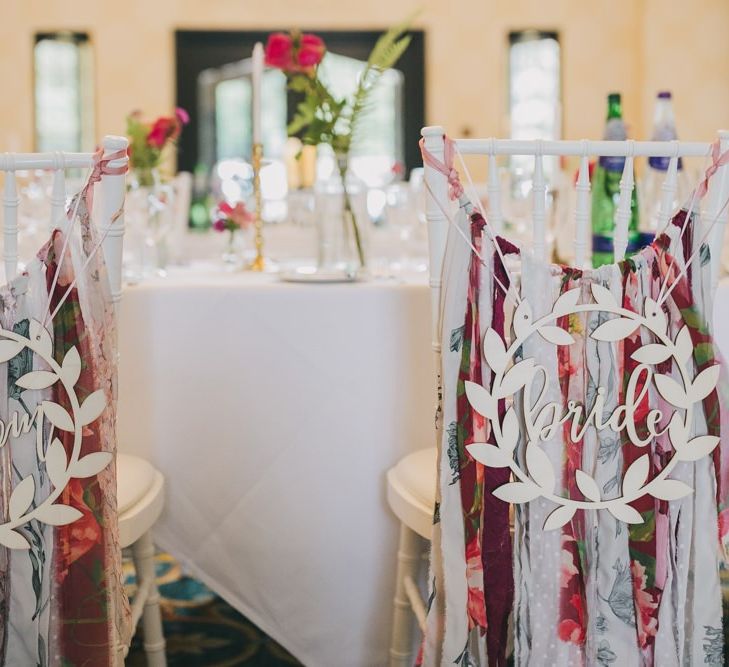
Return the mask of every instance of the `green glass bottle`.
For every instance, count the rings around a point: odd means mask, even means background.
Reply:
[[[625,161],[623,157],[601,156],[594,170],[592,182],[592,210],[591,214],[593,238],[592,247],[592,261],[593,267],[611,263],[614,257],[614,246],[615,218],[620,196],[620,182]],[[608,97],[608,112],[604,140],[627,140],[627,131],[622,116],[621,98],[619,93],[610,93]],[[637,186],[633,189],[631,201],[631,216],[629,224],[627,254],[634,252],[639,248],[639,216]]]

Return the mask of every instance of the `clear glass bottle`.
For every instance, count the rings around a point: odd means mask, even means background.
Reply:
[[[645,175],[641,184],[641,235],[644,240],[651,240],[658,230],[659,219],[663,194],[662,187],[666,177],[670,162],[670,157],[651,157],[648,161]],[[671,141],[677,139],[677,134],[671,93],[667,91],[662,91],[657,94],[654,112],[651,141]],[[677,184],[677,190],[671,203],[672,212],[686,202],[689,192],[688,180],[684,171],[682,161],[679,157],[678,163]]]

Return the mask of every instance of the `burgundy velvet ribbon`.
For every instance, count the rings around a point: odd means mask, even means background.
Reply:
[[[494,496],[493,491],[498,487],[509,482],[510,472],[509,468],[494,468],[486,467],[484,473],[484,491],[482,533],[482,558],[486,604],[488,661],[490,667],[503,667],[507,664],[506,657],[508,622],[513,605],[514,589],[512,545],[509,523],[509,505]],[[491,327],[505,340],[505,295],[501,287],[495,284],[492,295],[492,316]],[[494,254],[493,264],[495,275],[508,290],[510,286],[509,276],[498,255]],[[503,255],[519,252],[518,248],[501,237],[496,238]],[[501,399],[498,407],[499,419],[503,419],[506,409],[505,401]],[[482,228],[486,221],[476,212],[472,217],[473,222],[480,221]],[[496,444],[492,430],[489,439],[490,444]]]

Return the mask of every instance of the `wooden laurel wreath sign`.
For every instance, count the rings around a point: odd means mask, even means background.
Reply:
[[[36,444],[38,461],[45,463],[45,472],[53,489],[41,502],[36,502],[36,484],[33,476],[24,477],[13,489],[7,508],[9,521],[0,525],[0,545],[14,549],[28,549],[30,544],[18,529],[32,520],[54,526],[70,524],[82,516],[81,512],[72,506],[55,503],[72,478],[86,478],[97,474],[111,462],[112,456],[110,452],[97,452],[81,457],[83,428],[97,419],[102,413],[106,405],[104,390],[96,390],[80,403],[75,390],[82,366],[79,354],[75,346],[69,349],[60,365],[54,360],[52,339],[48,331],[36,320],[31,320],[27,338],[13,331],[0,329],[0,363],[6,363],[27,347],[46,363],[49,370],[34,370],[20,377],[15,384],[23,390],[45,390],[60,381],[66,392],[71,411],[52,401],[42,400],[31,415],[13,412],[6,423],[0,420],[0,446],[4,446],[11,435],[17,436],[35,429],[37,434]],[[54,437],[54,429],[73,433],[73,445],[70,459],[60,439]],[[46,419],[50,426],[45,428]]]
[[[662,500],[676,500],[693,492],[689,485],[668,477],[678,463],[695,461],[709,454],[718,445],[719,437],[706,435],[690,438],[694,405],[709,395],[717,384],[720,367],[716,364],[691,377],[693,346],[688,328],[684,326],[672,341],[667,332],[668,324],[665,314],[654,300],[646,297],[643,315],[622,308],[608,289],[594,283],[591,287],[595,303],[578,304],[581,288],[571,289],[560,296],[550,313],[534,322],[531,308],[525,299],[517,307],[513,320],[514,339],[507,349],[500,335],[491,328],[486,332],[483,345],[484,357],[494,375],[491,391],[475,383],[466,382],[466,395],[471,406],[490,421],[495,444],[474,443],[465,447],[475,460],[487,466],[511,469],[514,480],[495,489],[494,496],[509,503],[526,503],[541,496],[557,504],[544,523],[544,530],[559,528],[568,522],[578,509],[606,509],[617,519],[629,523],[643,523],[642,515],[628,504],[647,494]],[[602,418],[606,391],[599,386],[591,409],[575,401],[569,401],[565,407],[555,402],[542,404],[548,389],[547,370],[530,358],[510,363],[526,339],[535,334],[554,345],[569,345],[575,342],[568,332],[556,325],[557,318],[591,310],[618,315],[602,323],[589,334],[593,340],[615,342],[626,338],[643,326],[654,334],[657,342],[641,346],[631,356],[637,363],[627,383],[624,405],[617,406],[606,420]],[[624,473],[619,497],[604,499],[595,479],[585,471],[576,470],[575,482],[585,500],[573,499],[556,494],[557,480],[552,462],[540,445],[555,436],[571,419],[571,440],[580,442],[590,424],[599,431],[606,429],[626,433],[631,443],[644,448],[655,438],[667,432],[675,452],[665,466],[653,479],[648,479],[650,469],[648,452],[635,460]],[[676,408],[669,419],[656,409],[650,410],[646,418],[647,437],[641,438],[635,429],[634,412],[652,384],[668,403]],[[526,446],[524,458],[526,470],[521,468],[514,456],[521,432],[513,399],[521,391]],[[652,367],[674,358],[681,381],[655,371]],[[498,406],[500,399],[512,399],[503,417],[499,421]],[[540,376],[543,383],[535,401],[531,395],[535,381]]]

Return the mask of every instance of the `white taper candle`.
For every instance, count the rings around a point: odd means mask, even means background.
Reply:
[[[258,42],[254,46],[252,58],[252,96],[253,116],[252,121],[253,139],[253,143],[261,143],[261,112],[262,96],[261,89],[264,64],[264,49],[262,43]]]

